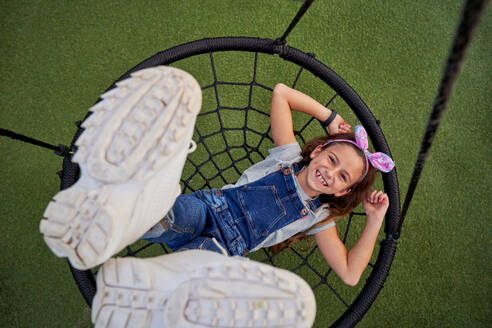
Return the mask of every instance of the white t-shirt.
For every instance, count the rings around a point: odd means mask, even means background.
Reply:
[[[287,144],[270,149],[269,154],[264,160],[253,165],[243,172],[243,173],[236,183],[224,186],[223,189],[237,187],[258,180],[275,171],[280,167],[293,164],[302,160],[300,145],[296,142]],[[255,251],[261,248],[272,246],[284,241],[299,232],[307,230],[317,223],[325,219],[329,215],[329,210],[326,205],[322,205],[314,212],[310,210],[305,218],[297,220],[278,230],[272,233],[261,243],[250,251]],[[311,199],[302,189],[298,182],[297,178],[294,174],[294,180],[299,197],[303,202],[306,208],[309,208],[306,201]],[[335,225],[334,220],[327,224],[312,230],[308,234],[313,235],[321,231],[334,227]]]

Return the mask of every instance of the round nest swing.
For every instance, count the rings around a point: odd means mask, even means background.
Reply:
[[[345,115],[346,107],[350,108],[367,131],[375,150],[392,155],[378,122],[366,105],[352,88],[332,70],[309,54],[288,46],[277,40],[243,37],[224,37],[204,39],[180,45],[158,53],[135,66],[112,84],[108,90],[114,87],[117,82],[128,77],[132,72],[157,65],[171,65],[186,70],[197,78],[202,86],[203,106],[198,116],[193,139],[197,144],[195,152],[189,155],[181,179],[181,186],[184,193],[191,192],[203,188],[219,188],[225,184],[234,183],[239,177],[242,171],[254,163],[265,158],[273,144],[269,124],[269,107],[273,85],[262,84],[259,67],[271,65],[271,60],[295,64],[296,70],[291,78],[292,82],[280,81],[294,88],[307,74],[316,77],[329,87],[331,97],[326,105]],[[350,327],[355,325],[368,310],[383,286],[395,254],[400,224],[400,197],[396,171],[381,175],[385,192],[389,195],[390,204],[385,220],[384,238],[381,242],[376,261],[368,266],[372,268],[363,287],[359,290],[344,286],[335,276],[315,247],[306,252],[295,246],[274,255],[263,249],[250,255],[252,259],[290,270],[300,275],[310,284],[317,298],[333,297],[330,311],[318,311],[317,318],[320,322],[333,322],[332,327]],[[313,137],[328,133],[317,120],[307,115],[294,115],[295,135],[301,144]],[[82,271],[70,267],[75,280],[86,301],[90,306],[96,291],[95,270]],[[118,255],[148,257],[170,252],[164,245],[138,241]],[[79,167],[71,161],[71,156],[65,156],[63,163],[61,189],[67,188],[77,181],[79,173]],[[349,230],[357,230],[354,218],[365,214],[352,212],[341,232],[343,242],[350,240]],[[218,72],[231,72],[231,64],[242,68],[238,71],[251,70],[247,75],[225,80]],[[202,60],[209,62],[210,83],[201,82],[203,66],[196,73],[193,68]],[[73,152],[76,148],[75,142],[83,130],[77,121],[78,129],[70,147]],[[225,67],[217,67],[223,53],[231,55],[225,59]]]

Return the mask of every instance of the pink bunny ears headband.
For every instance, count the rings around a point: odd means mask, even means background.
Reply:
[[[392,159],[387,155],[381,152],[371,153],[368,149],[368,140],[366,130],[360,125],[355,126],[355,142],[347,139],[336,139],[327,141],[322,147],[334,142],[347,142],[353,144],[363,151],[366,161],[366,167],[365,171],[364,176],[367,174],[369,161],[377,170],[387,173],[391,171],[395,165]]]

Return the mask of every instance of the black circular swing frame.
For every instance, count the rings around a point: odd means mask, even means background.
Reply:
[[[159,52],[135,66],[113,83],[108,90],[114,87],[117,82],[128,77],[132,72],[157,65],[168,65],[186,58],[202,54],[226,51],[234,51],[251,52],[276,55],[285,60],[293,63],[310,72],[332,88],[350,107],[366,130],[375,150],[391,155],[389,147],[378,122],[367,106],[349,84],[324,64],[309,54],[271,39],[266,39],[247,37],[223,37],[219,38],[208,38],[187,43]],[[382,288],[387,277],[395,254],[399,236],[400,218],[400,197],[396,169],[391,172],[382,175],[384,190],[389,195],[390,204],[385,219],[385,237],[380,246],[379,252],[371,273],[360,293],[344,313],[330,327],[351,327],[358,323],[370,307]],[[69,266],[81,293],[90,306],[96,291],[96,286],[93,274],[90,270],[82,271]],[[78,166],[70,161],[70,157],[65,157],[61,177],[61,189],[66,189],[77,181],[79,173]],[[78,123],[79,127],[72,141],[71,150],[75,149],[75,142],[83,131]]]

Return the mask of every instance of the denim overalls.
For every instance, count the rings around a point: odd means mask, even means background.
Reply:
[[[256,181],[237,187],[226,189],[201,190],[191,194],[183,194],[178,197],[171,211],[166,216],[168,222],[164,224],[167,230],[158,237],[144,239],[154,242],[163,242],[174,251],[189,249],[205,249],[221,252],[214,239],[226,250],[229,255],[245,255],[266,239],[268,235],[307,215],[309,210],[314,211],[319,207],[320,203],[318,198],[307,202],[309,209],[305,207],[297,193],[293,175],[299,171],[298,164],[284,167]]]

